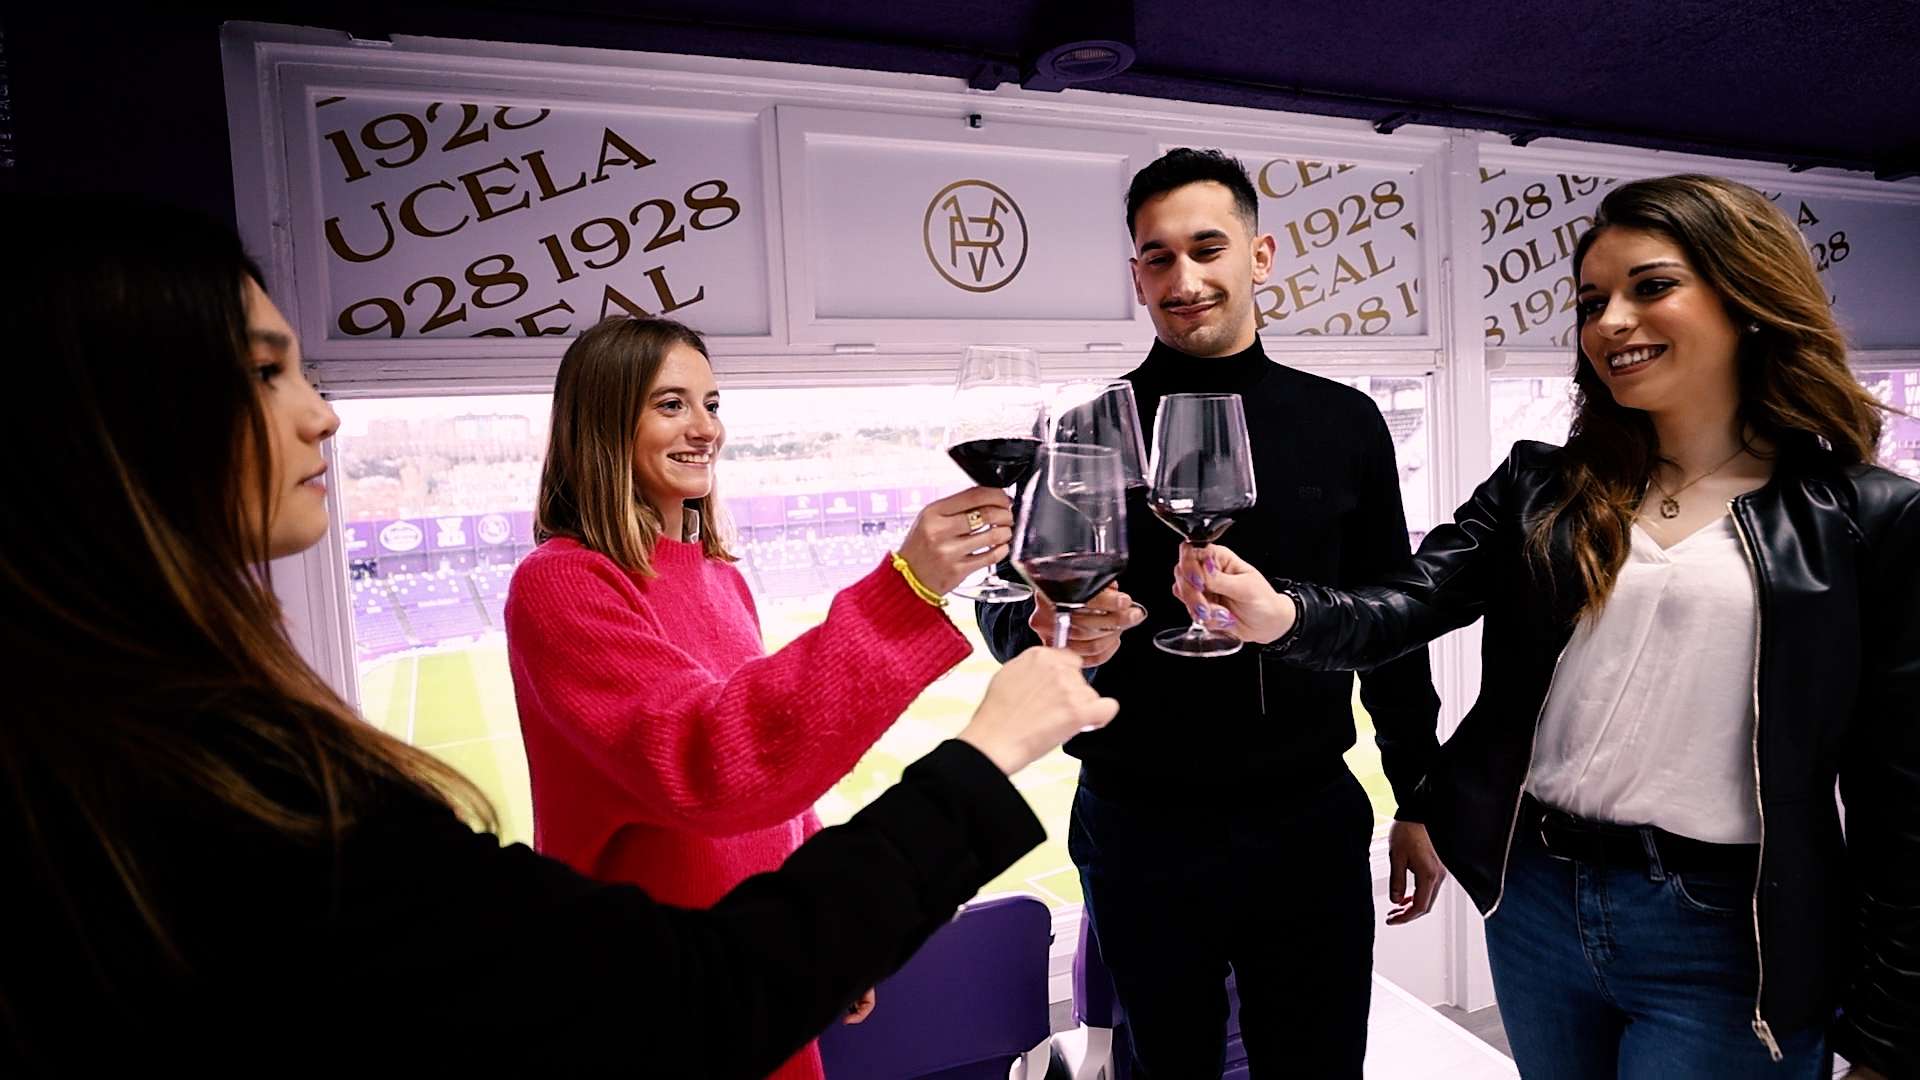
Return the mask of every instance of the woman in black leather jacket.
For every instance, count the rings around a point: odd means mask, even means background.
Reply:
[[[1523,442],[1446,525],[1430,532],[1405,575],[1357,590],[1270,579],[1220,546],[1184,550],[1174,590],[1196,613],[1304,667],[1367,669],[1484,617],[1482,691],[1402,817],[1425,822],[1441,857],[1485,915],[1497,995],[1522,1074],[1531,1078],[1817,1076],[1830,1049],[1847,1056],[1857,1077],[1920,1076],[1920,484],[1874,465],[1882,407],[1852,379],[1824,290],[1793,225],[1759,193],[1716,177],[1677,176],[1622,185],[1609,194],[1575,254],[1578,306],[1577,414],[1565,448]]]

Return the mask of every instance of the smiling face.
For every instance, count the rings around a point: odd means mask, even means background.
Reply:
[[[674,343],[665,356],[648,391],[637,423],[633,442],[635,483],[643,499],[657,510],[707,496],[714,486],[714,460],[725,441],[725,428],[719,417],[720,396],[708,360],[688,344]]]
[[[1255,338],[1253,288],[1265,282],[1273,264],[1274,240],[1271,235],[1254,236],[1250,223],[1237,212],[1232,192],[1222,183],[1201,180],[1169,190],[1141,203],[1133,222],[1136,252],[1130,263],[1138,301],[1147,307],[1159,340],[1189,355],[1203,357],[1230,355],[1251,346]]]
[[[258,284],[248,278],[245,284],[249,352],[269,438],[272,479],[265,549],[275,559],[300,552],[317,542],[328,529],[325,475],[327,467],[320,445],[338,429],[338,416],[304,376],[298,343],[288,322]],[[250,512],[248,520],[257,520],[258,515]]]
[[[1696,270],[1678,244],[1660,232],[1610,225],[1594,238],[1580,266],[1578,302],[1581,354],[1619,405],[1652,413],[1673,412],[1738,401],[1739,390],[1736,363],[1740,334],[1720,294]]]

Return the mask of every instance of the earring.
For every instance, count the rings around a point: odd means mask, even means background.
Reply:
[[[1747,324],[1745,329],[1748,334],[1758,334],[1762,329],[1761,325],[1756,321],[1752,321]]]

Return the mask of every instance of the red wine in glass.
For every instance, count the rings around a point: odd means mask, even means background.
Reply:
[[[1037,438],[998,437],[974,439],[948,447],[948,454],[975,483],[982,486],[1005,489],[1020,484],[1031,474],[1041,444]]]
[[[1251,507],[1250,501],[1240,505],[1228,505],[1209,508],[1198,507],[1192,499],[1163,499],[1150,492],[1147,500],[1149,508],[1157,517],[1193,545],[1200,546],[1216,541],[1232,524],[1233,514]]]
[[[1033,470],[1041,436],[1046,430],[1046,393],[1040,381],[1038,361],[1031,349],[997,346],[971,346],[963,353],[944,444],[950,457],[978,485],[1004,489],[1023,481]],[[1033,594],[1029,587],[1002,579],[990,568],[983,579],[963,583],[953,593],[977,602],[1002,603],[1026,599]]]
[[[1025,490],[1013,541],[1012,562],[1021,575],[1053,604],[1055,610],[1054,647],[1065,647],[1073,611],[1079,610],[1119,577],[1127,563],[1124,522],[1125,490],[1119,454],[1111,448],[1048,443],[1039,456],[1036,478]]]
[[[1017,566],[1023,576],[1057,608],[1076,609],[1082,607],[1118,578],[1125,568],[1127,560],[1125,554],[1110,552],[1074,552],[1028,558]]]

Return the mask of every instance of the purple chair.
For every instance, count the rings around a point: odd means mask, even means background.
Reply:
[[[1131,1043],[1125,1011],[1118,1001],[1110,971],[1105,966],[1093,925],[1083,910],[1073,968],[1074,1017],[1087,1031],[1068,1058],[1075,1080],[1129,1080],[1133,1076]],[[1229,1008],[1222,1080],[1248,1080],[1249,1070],[1240,1032],[1238,996],[1234,978],[1230,973],[1226,981]]]
[[[1012,896],[968,904],[951,922],[936,932],[901,970],[878,985],[876,1010],[860,1025],[833,1024],[818,1041],[828,1080],[1006,1080],[1015,1061],[1046,1045],[1049,1032],[1047,969],[1052,917],[1047,905],[1030,896]]]

